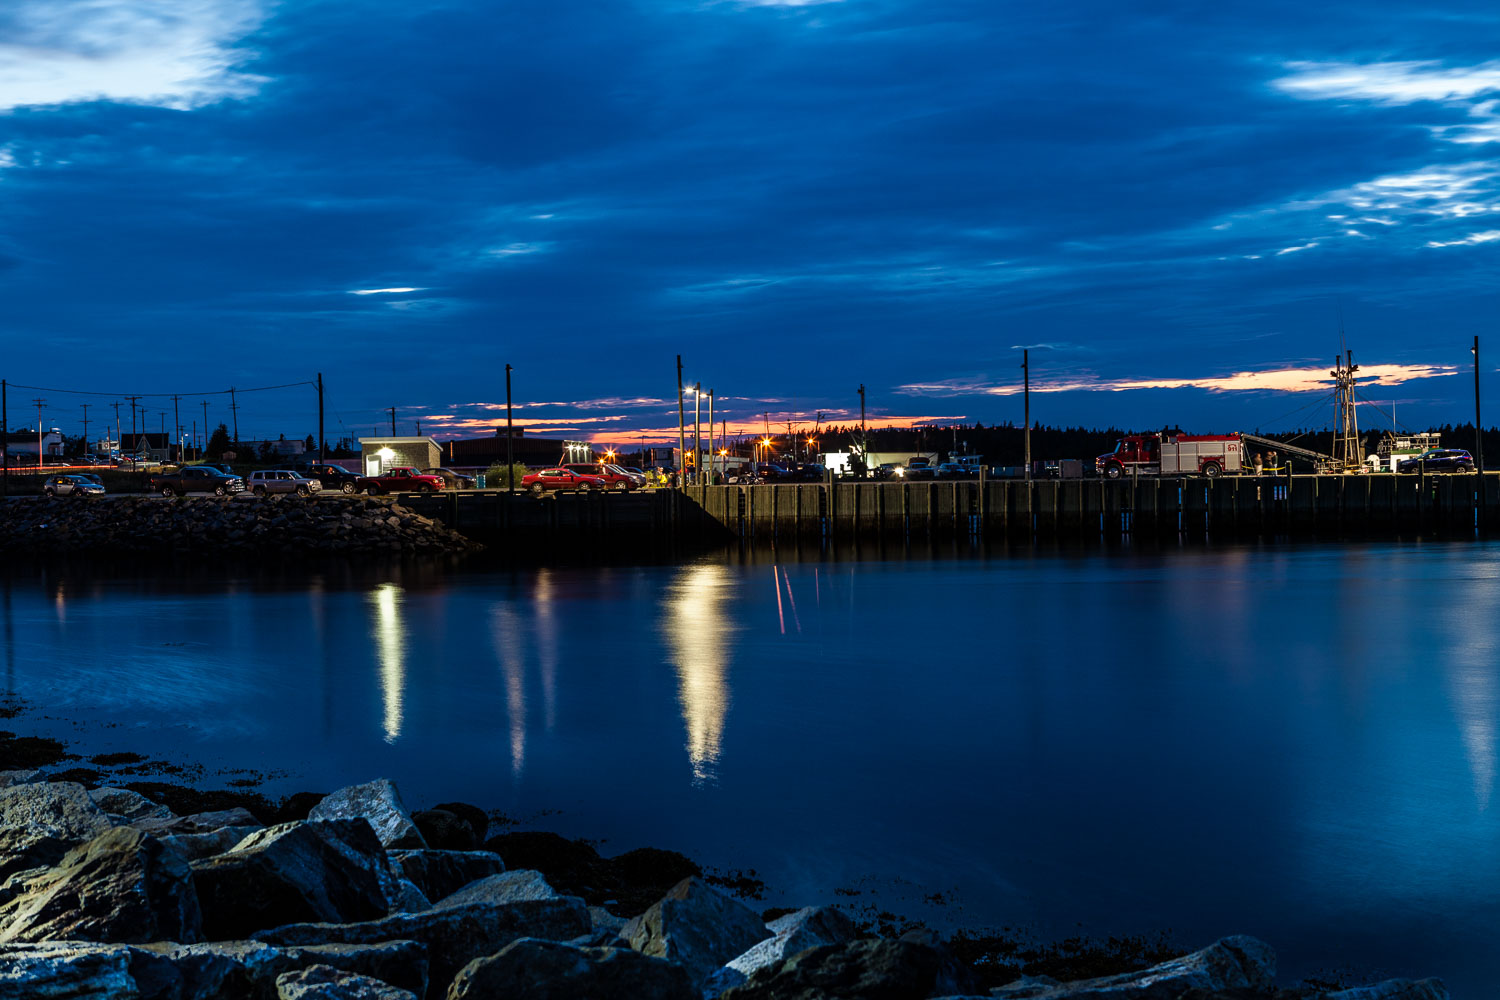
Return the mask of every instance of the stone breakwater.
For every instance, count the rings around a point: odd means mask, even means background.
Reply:
[[[146,552],[304,554],[327,553],[444,554],[480,548],[465,537],[388,499],[341,497],[310,499],[281,495],[270,497],[184,497],[180,498],[118,497],[100,500],[65,498],[23,498],[0,504],[0,550],[43,554],[77,552],[104,554]]]
[[[1035,976],[982,992],[979,975],[925,931],[885,939],[861,931],[835,906],[812,906],[767,920],[698,875],[683,877],[647,903],[638,890],[688,859],[648,848],[608,860],[547,834],[490,834],[487,814],[461,802],[409,814],[391,782],[377,780],[322,796],[295,796],[302,815],[267,826],[245,807],[181,814],[135,790],[39,780],[38,772],[0,772],[0,997],[101,997],[141,1000],[500,1000],[581,998],[655,1000],[899,1000],[937,997],[994,1000],[1448,1000],[1439,980],[1394,980],[1355,989],[1275,985],[1275,956],[1263,942],[1238,935],[1148,968],[1099,979],[1062,982]],[[541,858],[558,867],[524,867]]]

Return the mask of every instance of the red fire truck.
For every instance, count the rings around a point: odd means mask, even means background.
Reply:
[[[1224,435],[1193,435],[1165,433],[1145,433],[1126,436],[1119,440],[1114,451],[1096,458],[1096,469],[1101,476],[1113,479],[1129,474],[1174,476],[1199,475],[1215,478],[1226,473],[1239,473],[1242,468],[1242,437],[1239,433]]]

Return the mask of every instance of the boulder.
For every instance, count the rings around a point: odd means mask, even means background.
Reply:
[[[92,839],[111,827],[109,819],[93,800],[82,785],[69,782],[25,783],[0,789],[0,880],[19,870],[57,863],[71,848]]]
[[[687,968],[695,984],[700,984],[719,967],[772,935],[753,911],[695,876],[682,880],[663,898],[626,924],[619,934],[633,949],[649,956],[663,958]]]
[[[242,807],[235,807],[230,809],[196,813],[181,816],[147,817],[134,821],[130,825],[157,836],[173,836],[214,832],[218,830],[249,827],[260,830],[264,825],[251,813]]]
[[[756,971],[745,983],[720,994],[720,1000],[909,1000],[933,996],[941,977],[944,961],[942,953],[924,943],[902,940],[858,940],[810,949],[782,962]]]
[[[843,912],[831,906],[805,908],[779,918],[765,925],[775,936],[762,941],[729,962],[710,976],[704,987],[705,994],[715,995],[744,982],[758,969],[777,964],[809,948],[844,943],[858,936],[858,930]]]
[[[495,874],[474,882],[440,900],[436,905],[440,906],[461,905],[476,902],[508,903],[518,901],[561,898],[538,871],[518,870]]]
[[[278,1000],[417,1000],[413,992],[395,987],[373,978],[343,971],[324,965],[316,965],[294,972],[284,973],[276,979]]]
[[[0,945],[0,997],[30,1000],[85,1000],[89,998],[134,998],[140,995],[131,972],[131,948],[119,945],[104,945],[68,942]]]
[[[524,938],[511,943],[497,954],[471,962],[459,972],[447,994],[447,1000],[490,1000],[494,998],[525,998],[529,1000],[574,1000],[578,998],[629,998],[633,1000],[700,1000],[686,970],[660,959],[648,957],[630,949],[582,947],[560,942]]]
[[[398,875],[413,882],[430,901],[439,901],[474,881],[505,871],[505,865],[500,856],[488,851],[453,851],[425,849],[421,850],[394,850],[387,853]]]
[[[469,803],[459,802],[438,803],[434,809],[452,813],[471,827],[480,845],[487,838],[490,825],[490,818],[488,813],[479,807]]]
[[[413,941],[395,940],[368,944],[278,947],[252,940],[183,945],[165,944],[139,946],[134,950],[132,970],[144,996],[196,1000],[277,1000],[277,979],[286,973],[321,965],[372,978],[420,995],[427,989],[427,964],[425,948]]]
[[[159,841],[128,827],[115,827],[67,853],[55,867],[28,882],[24,891],[0,905],[0,943],[51,940],[129,943],[168,940],[190,942],[200,939],[201,922],[189,864]]]
[[[1226,937],[1203,949],[1157,965],[1142,971],[1095,979],[1066,982],[1038,990],[1036,984],[1021,986],[1011,993],[1003,987],[995,991],[995,996],[1014,1000],[1023,997],[1051,1000],[1173,1000],[1191,990],[1213,993],[1243,989],[1265,992],[1272,988],[1275,974],[1275,956],[1271,948],[1259,940],[1246,936]]]
[[[99,807],[113,819],[119,819],[119,825],[125,825],[135,821],[146,819],[168,819],[172,817],[171,810],[152,801],[139,793],[126,789],[108,787],[91,790],[89,795]]]
[[[7,788],[16,785],[33,783],[41,780],[42,776],[40,771],[32,769],[23,769],[21,770],[10,770],[0,771],[0,788]]]
[[[434,848],[461,851],[477,850],[483,840],[476,835],[471,824],[452,812],[439,808],[415,812],[411,818],[426,843]]]
[[[158,838],[187,861],[199,860],[230,851],[252,833],[259,831],[263,827],[257,826],[234,826],[201,833],[169,834]]]
[[[309,813],[309,820],[345,820],[359,818],[366,820],[374,830],[381,844],[388,848],[422,848],[428,846],[402,803],[395,785],[387,779],[378,779],[367,783],[347,787],[329,794]]]
[[[479,903],[433,909],[422,913],[393,915],[379,920],[349,923],[304,923],[279,927],[253,935],[259,940],[280,946],[344,943],[355,944],[399,939],[419,942],[427,947],[432,995],[440,995],[460,969],[475,959],[495,954],[514,940],[525,937],[565,941],[589,930],[589,917],[582,901],[574,897],[503,904]]]
[[[300,821],[267,828],[250,835],[226,853],[192,863],[194,881],[204,914],[203,931],[208,940],[229,940],[247,937],[259,928],[309,921],[365,921],[390,912],[395,878],[369,824],[362,819],[327,821]]]
[[[602,907],[590,906],[588,910],[592,923],[592,930],[596,933],[608,933],[617,936],[628,922],[626,919],[617,916]]]
[[[1443,981],[1434,977],[1420,980],[1393,979],[1370,985],[1341,990],[1323,994],[1318,1000],[1449,1000],[1449,993]]]

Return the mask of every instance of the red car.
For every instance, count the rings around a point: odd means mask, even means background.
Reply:
[[[434,492],[445,488],[442,479],[434,475],[426,475],[411,467],[393,467],[376,476],[361,477],[355,481],[354,488],[372,495],[390,492]]]
[[[606,465],[569,464],[562,467],[578,474],[598,478],[604,484],[603,488],[621,491],[628,491],[636,488],[637,484],[633,478],[621,472],[616,472]]]
[[[595,489],[606,489],[606,484],[600,476],[589,474],[581,474],[567,468],[560,467],[541,470],[527,475],[521,481],[522,488],[529,489],[534,495],[540,495],[550,490],[577,490],[585,492]]]

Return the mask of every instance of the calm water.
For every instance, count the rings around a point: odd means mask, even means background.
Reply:
[[[396,778],[413,807],[457,797],[532,818],[536,825],[605,840],[605,853],[647,844],[676,848],[719,868],[754,868],[774,888],[764,905],[837,900],[953,923],[1023,925],[1043,937],[1168,929],[1189,945],[1235,931],[1259,934],[1279,949],[1285,976],[1353,965],[1361,974],[1444,975],[1461,996],[1486,996],[1500,973],[1500,804],[1496,802],[1500,701],[1500,546],[1456,544],[1198,550],[873,561],[718,559],[686,566],[265,580],[228,574],[189,581],[13,571],[0,604],[6,686],[34,707],[10,726],[77,737],[87,752],[126,748],[210,767],[285,770],[271,791],[332,787],[382,774]]]

